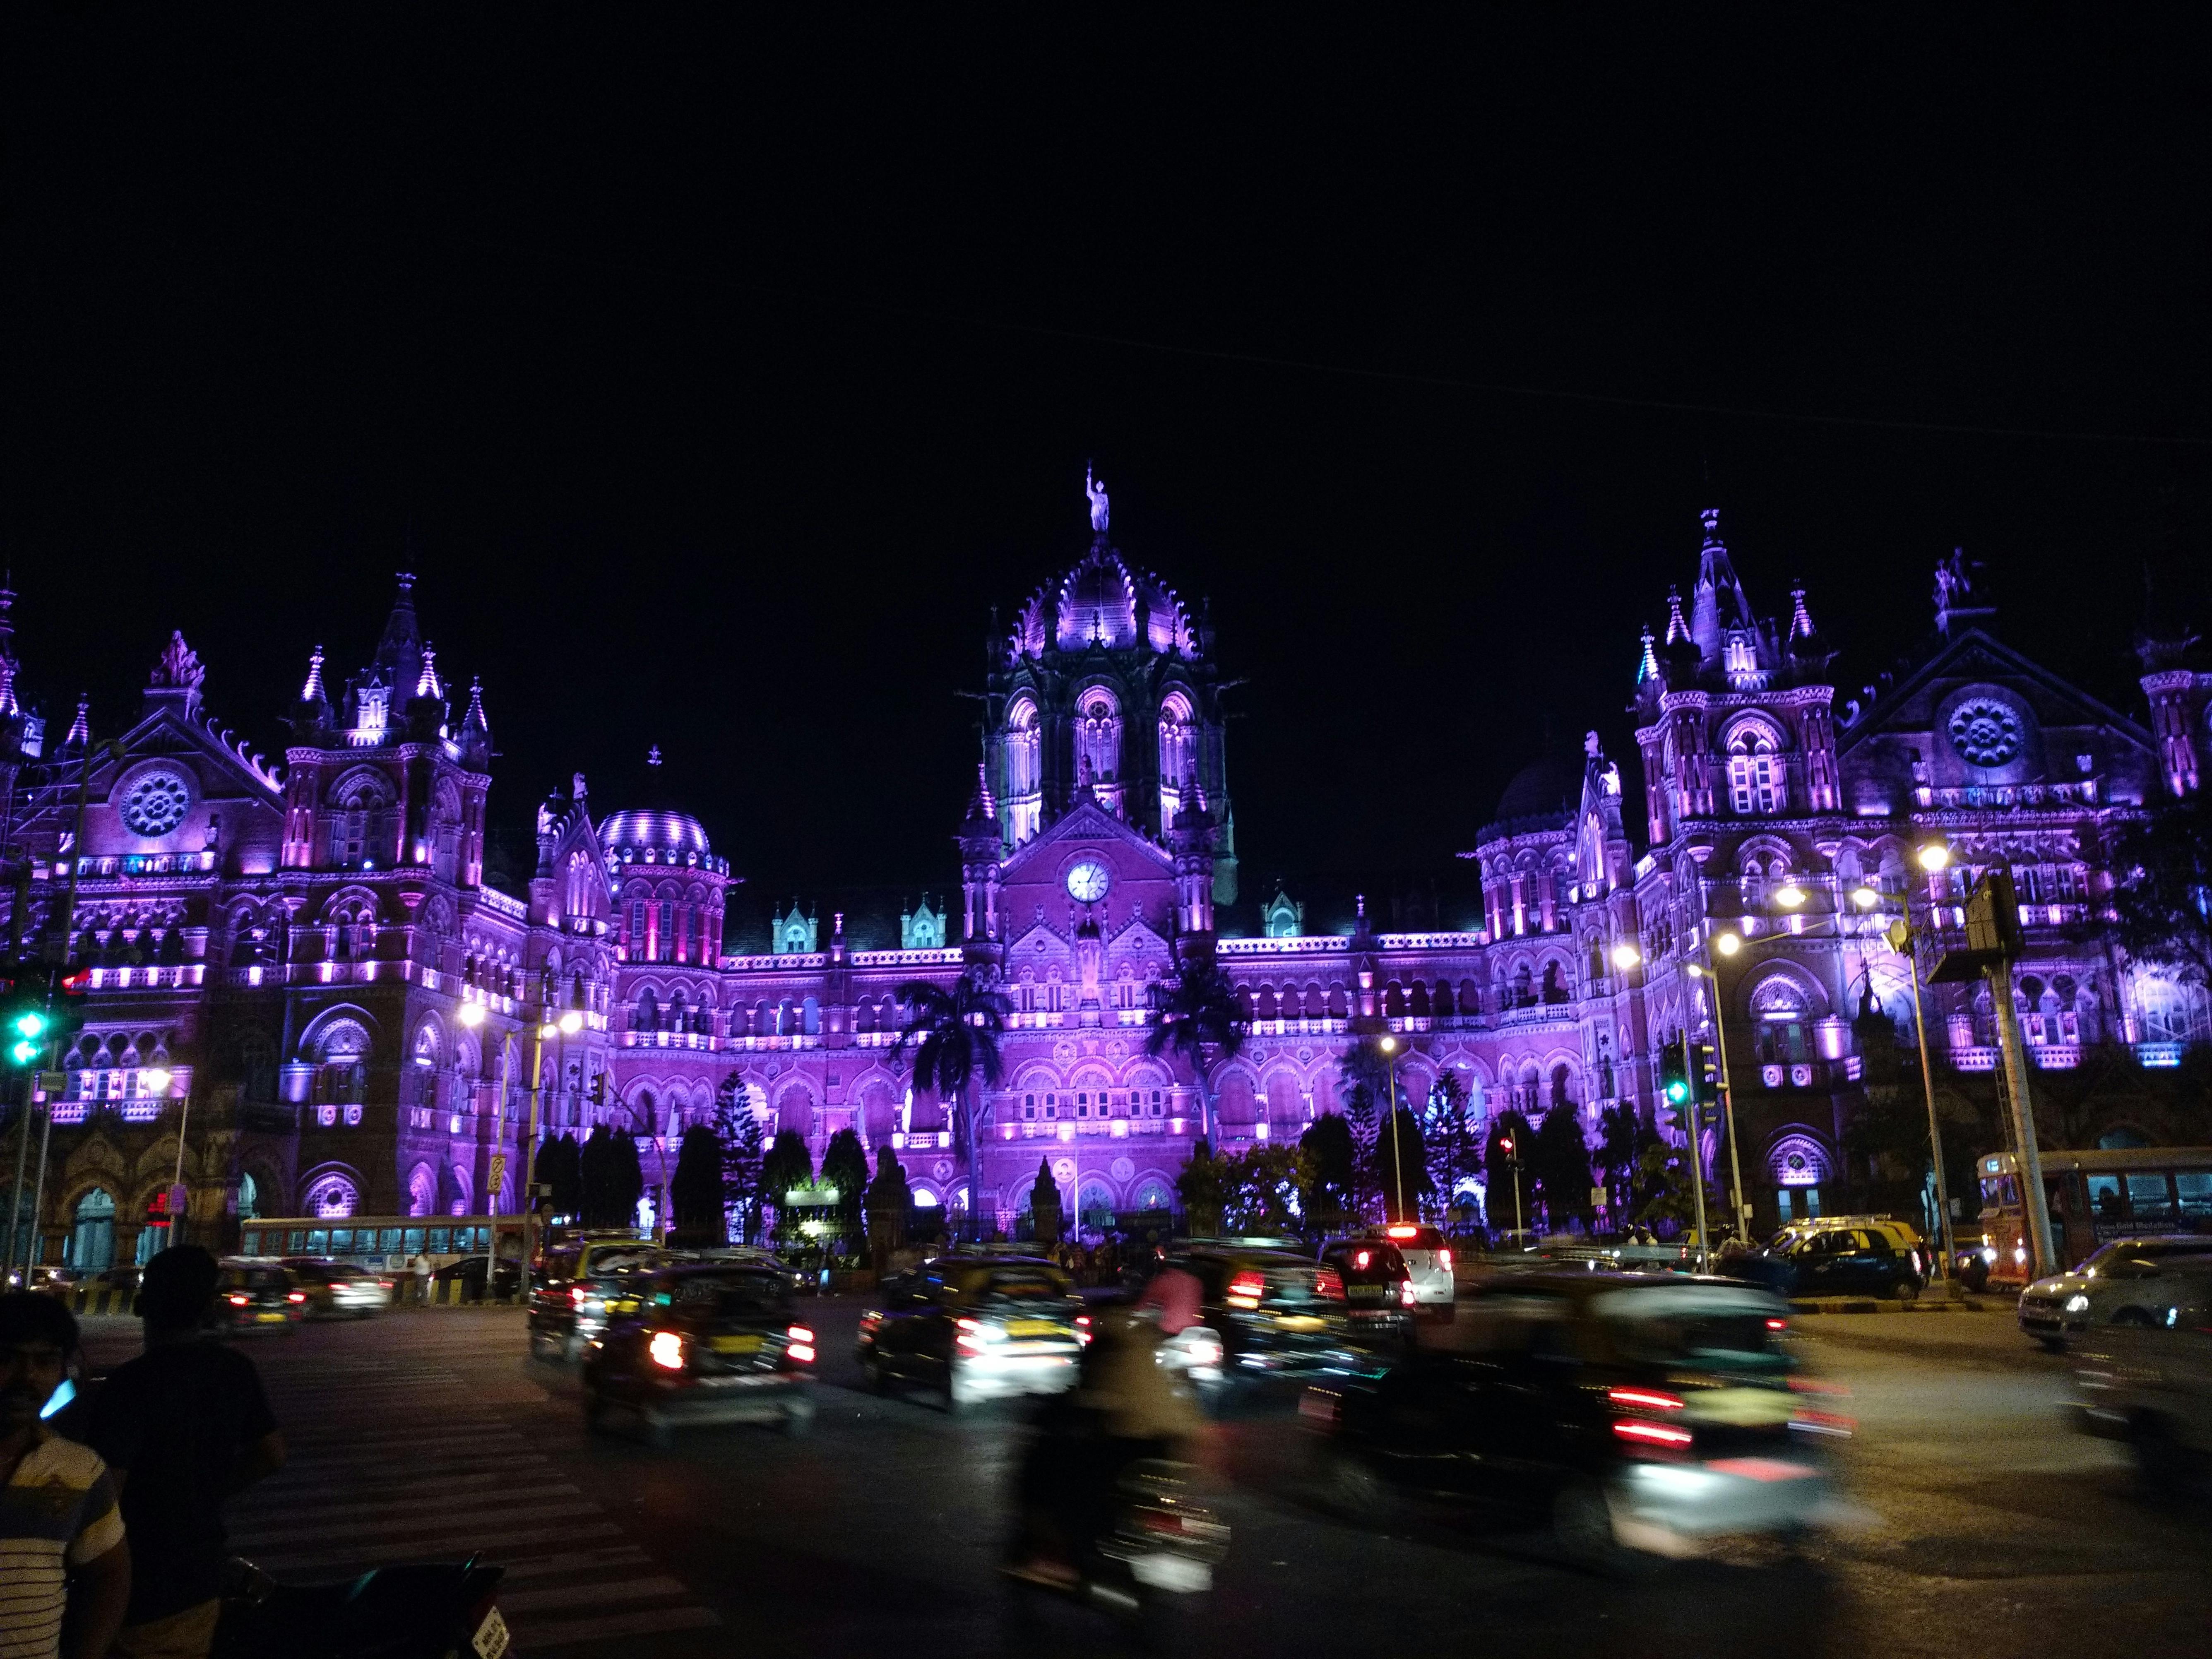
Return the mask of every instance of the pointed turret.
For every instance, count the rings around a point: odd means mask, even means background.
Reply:
[[[462,763],[476,771],[487,771],[491,756],[491,742],[488,722],[483,705],[480,678],[472,678],[468,705],[460,729],[459,738]]]
[[[1681,596],[1678,586],[1670,586],[1668,596],[1669,619],[1665,639],[1666,645],[1671,648],[1690,641],[1690,630],[1684,618]]]
[[[1718,530],[1718,508],[1706,508],[1700,514],[1704,530],[1699,574],[1694,592],[1690,634],[1698,647],[1702,661],[1709,666],[1720,659],[1724,635],[1731,631],[1753,629],[1755,625],[1747,598],[1737,577]]]
[[[64,752],[82,752],[89,744],[89,693],[81,693],[74,719],[61,746]]]
[[[988,841],[994,844],[1000,841],[999,810],[988,782],[987,763],[978,762],[977,783],[957,837],[963,844]]]
[[[421,667],[414,689],[414,695],[417,699],[442,700],[444,693],[435,672],[434,662],[434,647],[426,641],[421,653]]]
[[[324,647],[319,643],[311,653],[309,668],[301,692],[287,717],[296,735],[305,739],[331,726],[332,713],[323,674],[325,656]]]
[[[1636,678],[1638,687],[1655,681],[1659,678],[1661,671],[1655,650],[1654,635],[1647,625],[1642,629],[1641,637],[1642,651]]]
[[[398,573],[398,591],[375,653],[374,665],[381,672],[382,684],[398,692],[416,686],[422,678],[423,645],[410,592],[416,579],[410,572]]]
[[[1814,637],[1815,630],[1806,605],[1806,590],[1801,583],[1792,587],[1793,611],[1790,637],[1793,641],[1802,639],[1809,640]]]

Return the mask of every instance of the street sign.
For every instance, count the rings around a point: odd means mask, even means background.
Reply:
[[[489,1199],[495,1200],[504,1182],[507,1163],[507,1155],[495,1153],[489,1158],[487,1188]]]
[[[49,1096],[58,1096],[66,1091],[68,1074],[63,1071],[43,1071],[36,1074],[35,1083],[38,1090]]]
[[[1605,1186],[1599,1185],[1590,1188],[1590,1205],[1593,1209],[1603,1209],[1607,1206],[1608,1198],[1608,1190]]]

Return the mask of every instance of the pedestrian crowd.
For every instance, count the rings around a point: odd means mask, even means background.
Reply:
[[[224,1559],[223,1499],[283,1466],[285,1448],[254,1364],[228,1346],[209,1340],[221,1273],[215,1256],[197,1246],[178,1246],[156,1254],[146,1267],[138,1295],[144,1352],[112,1372],[94,1395],[79,1394],[86,1375],[76,1319],[58,1298],[23,1291],[0,1295],[0,1659],[204,1659],[216,1637]]]

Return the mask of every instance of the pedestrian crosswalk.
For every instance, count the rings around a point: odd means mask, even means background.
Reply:
[[[513,1370],[485,1367],[477,1317],[459,1312],[397,1316],[376,1322],[374,1340],[259,1345],[253,1350],[289,1445],[287,1468],[231,1502],[229,1547],[281,1580],[327,1579],[380,1565],[481,1554],[506,1570],[497,1599],[520,1651],[563,1650],[719,1626],[719,1617],[652,1560],[602,1504],[583,1492],[533,1440],[534,1416],[546,1413],[544,1392]]]

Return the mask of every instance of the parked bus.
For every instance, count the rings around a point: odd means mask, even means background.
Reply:
[[[1990,1284],[2023,1285],[2038,1272],[2059,1272],[2076,1265],[2109,1239],[2152,1233],[2205,1232],[2212,1251],[2212,1147],[2141,1147],[2073,1151],[2043,1149],[2039,1154],[2054,1244],[2062,1260],[2037,1270],[2032,1262],[2015,1159],[2010,1153],[1990,1153],[1978,1159],[1983,1250]]]
[[[519,1261],[523,1251],[525,1217],[514,1215],[495,1217],[337,1217],[245,1219],[240,1224],[240,1254],[251,1256],[309,1256],[352,1263],[366,1268],[398,1271],[418,1255],[426,1257],[434,1269],[470,1256],[484,1257],[497,1242],[499,1255]]]

